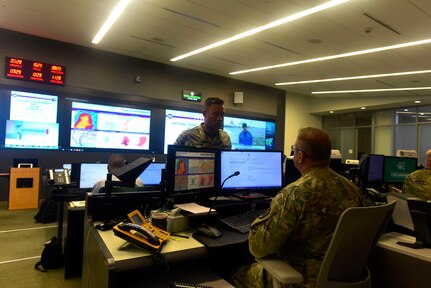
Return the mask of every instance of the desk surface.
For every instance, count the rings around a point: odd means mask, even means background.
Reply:
[[[151,252],[129,243],[123,239],[114,235],[113,230],[103,231],[97,230],[115,261],[120,265],[121,261],[129,261],[132,259],[141,258],[150,258]],[[186,231],[179,234],[188,236],[190,238],[185,238],[173,236],[170,236],[163,247],[161,251],[162,254],[172,254],[178,251],[185,255],[188,251],[191,253],[199,253],[206,254],[206,249],[204,245],[193,238],[192,235],[193,231]]]
[[[399,241],[411,243],[415,243],[415,237],[395,232],[393,232],[382,235],[376,246],[380,247],[385,248],[389,250],[422,260],[431,263],[431,249],[429,248],[415,249],[403,246],[396,243]]]

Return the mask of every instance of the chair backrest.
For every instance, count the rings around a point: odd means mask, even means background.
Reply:
[[[391,218],[396,202],[377,206],[365,207],[355,207],[345,210],[340,217],[335,230],[321,267],[315,288],[328,287],[358,287],[350,285],[353,283],[358,282],[364,282],[364,279],[369,279],[369,273],[366,265],[372,251]],[[367,283],[364,287],[368,287]]]

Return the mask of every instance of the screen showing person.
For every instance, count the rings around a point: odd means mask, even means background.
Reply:
[[[76,102],[72,102],[70,141],[70,146],[74,148],[92,148],[115,149],[149,150],[151,110],[148,110],[125,107]]]
[[[223,130],[229,134],[232,144],[232,149],[244,149],[267,150],[274,150],[275,125],[275,121],[258,120],[243,118],[225,116]]]
[[[195,112],[176,110],[166,109],[165,116],[164,153],[167,154],[168,146],[174,143],[178,136],[184,131],[199,125],[204,122],[204,118],[202,112]]]

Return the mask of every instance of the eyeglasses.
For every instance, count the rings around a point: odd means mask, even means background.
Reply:
[[[304,154],[307,155],[307,153],[300,149],[295,147],[293,144],[291,147],[291,152],[290,156],[293,156],[296,151],[300,151]]]

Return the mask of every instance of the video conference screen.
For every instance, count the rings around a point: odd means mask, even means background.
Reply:
[[[54,95],[50,95],[17,91],[11,91],[9,116],[9,120],[6,120],[5,139],[4,138],[5,147],[14,148],[47,149],[58,149],[59,135],[59,125],[57,121],[58,97]]]
[[[232,117],[224,116],[224,129],[229,135],[231,139],[232,145],[232,149],[238,150],[243,149],[268,150],[274,149],[275,127],[275,122],[249,119],[245,118]]]
[[[103,105],[78,102],[72,102],[70,141],[70,147],[77,148],[91,148],[114,149],[148,150],[150,143],[150,129],[151,111],[147,110],[116,106]]]

